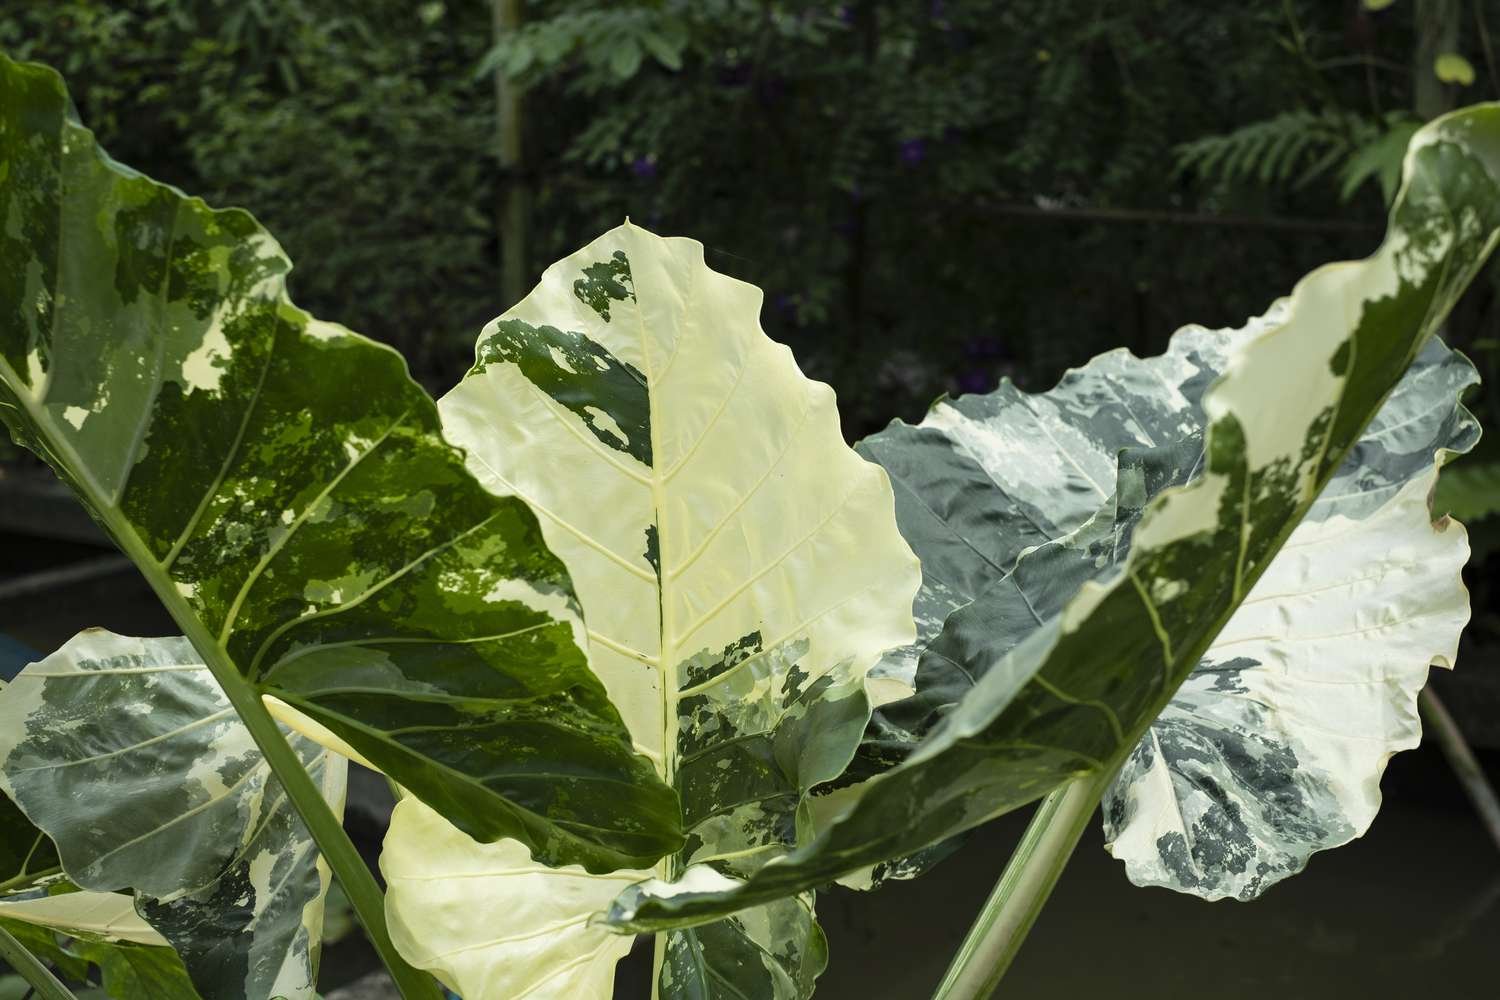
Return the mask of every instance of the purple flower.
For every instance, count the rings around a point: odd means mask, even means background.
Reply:
[[[925,157],[925,141],[919,138],[913,138],[902,141],[900,145],[900,157],[903,163],[913,165],[920,163]]]
[[[642,179],[650,179],[655,177],[657,173],[656,158],[654,154],[638,157],[631,163],[631,170],[636,177]]]
[[[836,15],[841,22],[847,25],[854,23],[854,13],[850,6],[845,4],[841,4],[836,9]]]

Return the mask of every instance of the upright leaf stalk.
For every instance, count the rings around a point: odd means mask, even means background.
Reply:
[[[1038,808],[1000,878],[955,955],[932,1000],[983,1000],[992,994],[1009,967],[1053,889],[1117,769],[1109,767],[1087,777],[1077,779],[1051,792]]]
[[[4,928],[0,926],[0,957],[32,987],[28,995],[33,994],[40,1000],[76,1000],[74,994],[63,985],[49,969]]]

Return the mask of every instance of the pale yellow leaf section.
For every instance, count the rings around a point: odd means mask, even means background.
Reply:
[[[591,665],[624,717],[639,751],[653,759],[669,781],[674,773],[681,663],[705,650],[714,654],[758,631],[763,649],[807,642],[796,666],[812,680],[836,670],[840,691],[862,682],[883,651],[913,641],[912,601],[921,580],[917,560],[895,526],[893,490],[883,469],[859,457],[843,440],[833,390],[802,375],[789,349],[770,340],[760,328],[761,290],[710,269],[696,240],[661,238],[628,223],[548,269],[534,291],[503,318],[582,334],[640,372],[650,391],[651,464],[611,447],[509,363],[495,363],[468,377],[438,403],[447,437],[467,450],[471,471],[494,491],[521,496],[537,511],[548,545],[566,562],[585,613]],[[582,924],[584,913],[603,908],[624,885],[652,874],[640,872],[591,879],[529,873],[530,859],[517,843],[479,846],[455,831],[415,833],[414,809],[403,803],[385,850],[388,856],[432,855],[438,842],[455,852],[443,865],[474,865],[491,875],[437,884],[392,878],[387,904],[398,949],[412,962],[428,968],[446,953],[440,975],[473,977],[456,986],[465,999],[609,996],[607,970],[630,944]],[[629,259],[634,298],[610,301],[607,321],[574,292],[585,267],[610,260],[618,250]],[[487,980],[514,966],[510,927],[532,931],[526,953],[559,977],[551,986],[523,988],[524,979]],[[648,527],[656,528],[661,578],[646,557]],[[523,992],[579,982],[571,992]],[[780,673],[762,683],[780,687]]]
[[[396,806],[380,864],[388,884],[387,918],[393,942],[409,963],[431,972],[467,1000],[596,1000],[612,996],[615,963],[630,950],[633,939],[587,922],[625,886],[650,874],[626,870],[607,876],[591,876],[578,866],[553,869],[534,863],[523,845],[511,839],[480,845],[414,797],[407,797]]]
[[[169,946],[167,941],[136,912],[131,895],[121,893],[82,891],[58,895],[27,899],[0,900],[0,917],[49,928],[70,935],[99,937],[112,941],[123,941],[152,946]]]
[[[859,457],[843,442],[833,390],[802,375],[789,349],[768,339],[759,325],[761,290],[709,269],[696,240],[660,237],[627,223],[550,268],[534,291],[505,317],[582,333],[643,373],[651,389],[653,468],[607,446],[508,363],[467,378],[439,402],[446,435],[469,451],[471,470],[494,490],[521,495],[538,511],[548,543],[569,567],[590,629],[590,659],[643,752],[664,764],[674,725],[671,678],[680,662],[703,650],[716,651],[759,629],[766,648],[805,637],[811,645],[800,665],[814,678],[837,667],[854,680],[865,675],[883,650],[912,640],[911,601],[919,582],[918,563],[895,526],[891,486],[883,470]],[[618,252],[630,260],[636,300],[612,301],[607,322],[573,293],[584,268]],[[656,574],[645,558],[647,527],[657,524],[662,572],[660,623]]]

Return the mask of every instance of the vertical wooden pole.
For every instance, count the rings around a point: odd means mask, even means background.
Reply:
[[[508,309],[520,300],[525,293],[527,284],[529,191],[524,169],[524,156],[522,132],[523,98],[520,87],[508,79],[502,67],[497,67],[493,75],[497,115],[497,153],[502,175],[500,196],[497,208],[502,304]],[[494,41],[498,42],[518,29],[521,23],[521,0],[492,0]]]
[[[1449,110],[1449,98],[1444,85],[1435,75],[1434,64],[1439,55],[1457,50],[1460,7],[1459,0],[1418,0],[1415,6],[1416,26],[1416,41],[1413,70],[1413,108],[1422,120],[1430,120]]]

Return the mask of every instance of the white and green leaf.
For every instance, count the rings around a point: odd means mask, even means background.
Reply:
[[[1303,868],[1312,853],[1340,845],[1366,832],[1380,805],[1379,779],[1390,756],[1421,741],[1416,699],[1432,665],[1453,667],[1470,603],[1459,572],[1469,556],[1463,527],[1445,517],[1434,523],[1431,502],[1440,466],[1450,454],[1473,447],[1479,427],[1459,402],[1461,392],[1478,378],[1469,362],[1434,340],[1413,365],[1285,545],[1133,752],[1103,799],[1107,845],[1137,884],[1164,886],[1210,898],[1250,899]]]
[[[68,880],[96,894],[133,890],[137,912],[179,953],[200,992],[217,998],[312,997],[329,871],[248,732],[187,639],[134,639],[90,629],[49,657],[24,669],[0,694],[0,785],[56,845]],[[293,748],[333,809],[342,812],[346,767],[345,760],[304,739],[292,737]]]
[[[109,942],[126,942],[149,946],[170,947],[169,942],[138,913],[133,896],[126,893],[81,891],[51,894],[44,890],[10,896],[0,897],[0,920],[15,921],[75,936],[82,936]]]
[[[145,927],[135,914],[130,896],[77,891],[45,898],[65,904],[46,911],[39,909],[22,911],[28,916],[38,916],[36,923],[10,916],[18,909],[0,901],[0,925],[40,960],[66,979],[93,984],[95,968],[104,997],[121,998],[148,997],[154,1000],[201,1000],[176,952],[158,936],[113,933],[124,928],[127,913]],[[118,918],[101,923],[98,917],[119,910]],[[91,990],[80,993],[84,998],[101,995]],[[83,905],[72,905],[81,897]]]
[[[1500,107],[1484,106],[1439,119],[1416,134],[1406,160],[1405,179],[1381,247],[1364,261],[1329,265],[1303,279],[1283,306],[1236,346],[1201,402],[1206,428],[1202,441],[1144,441],[1122,454],[1114,488],[1091,491],[1097,510],[1065,535],[1039,544],[969,604],[949,615],[933,649],[952,643],[950,655],[976,677],[900,764],[867,782],[815,840],[735,886],[703,890],[650,883],[625,891],[608,916],[621,929],[653,930],[702,922],[913,853],[1044,794],[1066,780],[1109,772],[1124,761],[1199,662],[1363,437],[1365,429],[1491,251],[1500,228]],[[1057,598],[1017,639],[993,628],[1018,620],[1017,606],[1045,591]],[[1052,480],[1089,497],[1084,451],[1063,445],[1065,472]],[[1398,495],[1401,483],[1380,482],[1374,487]]]
[[[216,210],[111,161],[77,119],[56,73],[0,57],[0,387],[0,416],[17,440],[45,459],[132,559],[241,711],[267,693],[307,714],[480,840],[515,836],[550,863],[581,863],[597,871],[650,863],[680,846],[675,798],[648,761],[631,753],[631,736],[588,666],[570,582],[523,501],[491,494],[465,469],[462,454],[442,438],[435,406],[395,352],[297,310],[284,291],[289,262],[274,240],[243,210]]]
[[[759,328],[760,291],[708,269],[699,243],[657,237],[628,223],[548,270],[534,293],[481,334],[474,370],[439,403],[447,434],[467,449],[471,468],[494,489],[522,496],[540,513],[547,542],[568,565],[588,623],[590,661],[630,727],[636,746],[681,795],[687,848],[655,869],[668,877],[695,863],[724,876],[746,876],[801,842],[805,827],[798,815],[812,788],[837,776],[851,759],[869,715],[864,677],[885,649],[909,642],[918,567],[896,527],[891,489],[885,474],[844,445],[831,390],[802,376],[787,349],[768,340]],[[806,997],[827,955],[806,893],[659,941],[658,992],[664,997]],[[475,940],[426,918],[422,893],[393,878],[388,903],[392,924],[413,929],[402,953],[417,965]],[[547,969],[498,959],[514,944],[505,940],[467,969],[439,969],[463,995],[518,996]],[[564,938],[536,948],[570,945],[579,975],[594,974],[587,948],[607,946],[582,923],[623,885],[617,880],[598,889],[577,889]],[[386,851],[410,859],[422,824],[396,823]],[[458,886],[471,908],[484,907],[490,885],[483,879]],[[487,858],[530,871],[525,850],[485,850]],[[536,894],[565,882],[526,876]],[[477,862],[456,856],[442,864],[458,869]]]
[[[1477,426],[1458,401],[1477,376],[1467,360],[1433,340],[1414,363],[1268,570],[1139,745],[1105,798],[1106,829],[1135,881],[1247,898],[1302,867],[1311,852],[1345,842],[1366,829],[1378,808],[1378,778],[1390,753],[1415,745],[1420,733],[1415,702],[1430,662],[1451,665],[1468,604],[1457,572],[1468,554],[1461,529],[1432,527],[1428,504],[1441,454],[1469,449],[1478,437]],[[1063,605],[1080,573],[1089,576],[1126,555],[1133,509],[1166,486],[1191,479],[1201,454],[1202,392],[1234,350],[1284,314],[1280,305],[1240,330],[1183,330],[1162,357],[1142,360],[1115,351],[1066,376],[1056,389],[1030,398],[1006,386],[995,394],[940,404],[920,429],[896,425],[861,446],[917,481],[900,516],[908,537],[920,539],[935,525],[979,545],[1020,534],[1004,522],[979,529],[934,520],[951,484],[965,482],[953,454],[992,458],[985,469],[1004,497],[1028,447],[1056,456],[1023,433],[1037,412],[1052,413],[1088,446],[1074,453],[1094,457],[1098,478],[1116,481],[1108,502],[1092,515],[1111,530],[1078,530],[1066,544],[1033,544],[922,653],[914,698],[888,706],[872,726],[866,755],[898,760],[974,685],[974,663],[994,662]],[[924,559],[924,586],[965,572],[950,550],[918,540]],[[1067,497],[1075,480],[1062,468],[1027,473],[1026,488]],[[878,867],[873,877],[916,875],[924,866],[917,860]],[[1180,414],[1174,422],[1150,419],[1162,409]],[[1118,471],[1107,468],[1108,456],[1124,452]],[[1160,443],[1177,439],[1190,447],[1162,450]]]

